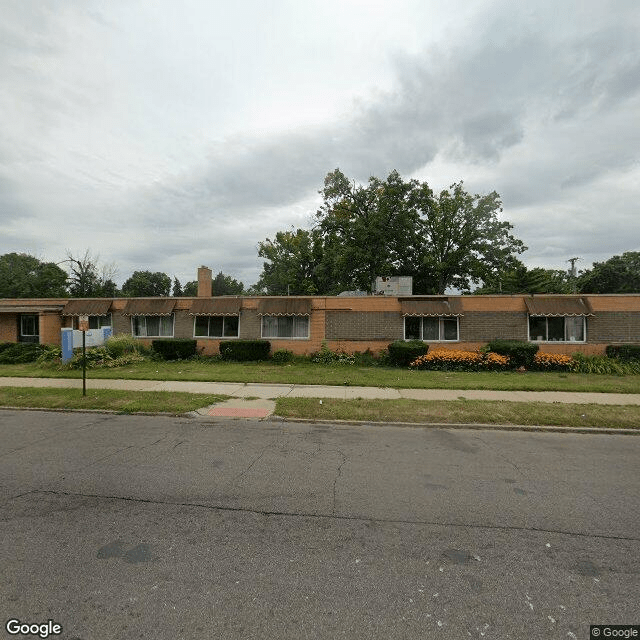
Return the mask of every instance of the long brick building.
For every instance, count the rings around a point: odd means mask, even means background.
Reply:
[[[273,350],[285,348],[299,354],[310,354],[320,349],[324,340],[331,349],[349,352],[384,349],[392,341],[400,339],[420,339],[435,345],[454,348],[476,348],[495,338],[524,340],[538,343],[545,352],[602,354],[608,344],[640,343],[640,294],[583,295],[353,296],[266,297],[240,296],[211,297],[211,270],[202,266],[198,271],[198,297],[169,298],[59,299],[0,299],[0,341],[27,341],[60,345],[62,328],[76,327],[80,315],[89,315],[90,327],[112,326],[114,335],[126,333],[148,342],[155,338],[195,338],[202,354],[217,354],[220,340],[268,338]]]

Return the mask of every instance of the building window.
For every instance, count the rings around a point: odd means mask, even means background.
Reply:
[[[174,314],[167,316],[132,316],[132,334],[136,337],[173,337]]]
[[[112,327],[112,317],[110,313],[109,314],[98,316],[89,316],[89,330],[98,329],[104,327]],[[79,318],[74,315],[72,323],[72,328],[77,330],[79,325]]]
[[[309,338],[309,316],[262,316],[262,338]]]
[[[39,316],[36,314],[24,314],[20,316],[20,333],[19,342],[32,342],[39,343]]]
[[[584,316],[529,316],[529,339],[532,341],[551,342],[549,341],[570,342],[584,342],[586,338],[586,324]]]
[[[459,334],[458,317],[407,316],[404,317],[405,340],[441,341],[459,341]]]
[[[196,316],[194,324],[194,337],[211,337],[215,338],[230,337],[239,337],[239,316]]]

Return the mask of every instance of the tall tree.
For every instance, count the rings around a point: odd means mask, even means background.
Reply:
[[[212,281],[212,296],[235,295],[241,295],[244,290],[244,284],[227,275],[220,271]]]
[[[626,252],[621,255],[617,255],[601,263],[593,263],[592,269],[584,271],[578,278],[578,290],[582,293],[640,293],[640,252]]]
[[[321,265],[322,261],[322,247],[320,234],[318,230],[310,231],[298,229],[294,231],[277,232],[273,241],[268,238],[258,244],[258,255],[266,260],[263,264],[263,270],[259,280],[252,289],[253,292],[263,292],[269,295],[311,295],[324,292],[325,286],[329,285],[322,281]]]
[[[406,274],[411,268],[419,240],[419,227],[416,211],[411,205],[411,194],[417,183],[413,181],[405,182],[395,170],[384,181],[372,176],[366,185],[359,185],[350,181],[337,169],[327,175],[322,193],[324,201],[316,216],[323,243],[323,271],[329,275],[331,293],[346,289],[370,290],[377,276]]]
[[[69,291],[73,297],[115,297],[117,293],[117,287],[113,279],[117,272],[116,264],[100,264],[99,257],[91,254],[90,250],[86,250],[82,256],[73,256],[69,251],[65,261],[69,266]]]
[[[135,271],[129,279],[122,285],[122,292],[125,296],[136,297],[170,296],[171,288],[171,278],[166,274],[161,272],[139,271]]]
[[[55,263],[41,261],[35,257],[24,253],[10,253],[0,256],[0,298],[30,298],[63,297],[68,296],[66,285],[67,281],[67,273]]]
[[[174,276],[173,282],[172,295],[174,297],[180,297],[184,295],[182,287],[179,280]]]
[[[474,294],[544,294],[570,294],[573,289],[570,275],[568,271],[539,268],[528,269],[522,262],[517,261],[516,266],[506,271],[496,274],[495,279],[486,281],[482,287],[474,290]]]
[[[193,297],[197,296],[198,292],[198,281],[190,281],[183,286],[182,296]]]
[[[452,184],[449,190],[443,190],[436,196],[426,183],[421,184],[413,191],[413,203],[419,214],[422,233],[422,245],[420,249],[420,258],[414,282],[414,289],[421,293],[443,294],[448,287],[467,290],[473,285],[517,265],[515,254],[527,250],[522,242],[510,234],[513,225],[497,218],[502,209],[499,195],[495,192],[482,196],[468,194],[463,187],[463,182]]]

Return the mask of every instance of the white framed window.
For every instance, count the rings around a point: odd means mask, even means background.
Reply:
[[[103,327],[112,326],[112,318],[111,313],[105,315],[95,316],[89,316],[89,329],[99,329]],[[79,323],[79,318],[76,316],[74,316],[72,322],[73,329],[78,329]]]
[[[239,336],[239,316],[196,316],[194,322],[194,337],[230,338]]]
[[[444,341],[459,341],[459,318],[443,316],[439,317],[431,316],[405,316],[404,321],[404,334],[405,340]]]
[[[586,320],[585,316],[529,316],[529,340],[543,342],[586,342]]]
[[[174,313],[167,316],[133,316],[131,321],[132,323],[132,335],[136,337],[173,337],[174,323]]]
[[[309,316],[266,316],[262,316],[261,329],[261,338],[279,338],[302,339],[309,338]]]
[[[19,340],[21,342],[28,342],[39,343],[39,314],[21,314],[19,321],[19,333],[20,331]]]

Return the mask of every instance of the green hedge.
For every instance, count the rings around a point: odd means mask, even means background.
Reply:
[[[0,344],[0,364],[17,364],[35,362],[38,358],[46,349],[45,345],[37,343],[21,343],[5,342]]]
[[[419,340],[404,341],[398,340],[388,345],[388,352],[391,363],[397,366],[407,366],[419,357],[428,353],[428,345]]]
[[[221,341],[219,347],[222,360],[247,361],[259,361],[268,359],[271,346],[269,341],[265,340],[235,340],[231,341]]]
[[[487,344],[487,350],[501,355],[508,356],[512,367],[517,368],[521,367],[532,368],[534,364],[534,359],[539,347],[537,344],[521,341],[513,340],[493,340]]]
[[[628,344],[623,344],[619,345],[608,345],[606,348],[606,355],[610,358],[617,358],[624,361],[640,360],[640,345]]]
[[[152,350],[165,360],[187,359],[196,355],[196,340],[192,339],[167,339],[165,340],[152,340]]]

